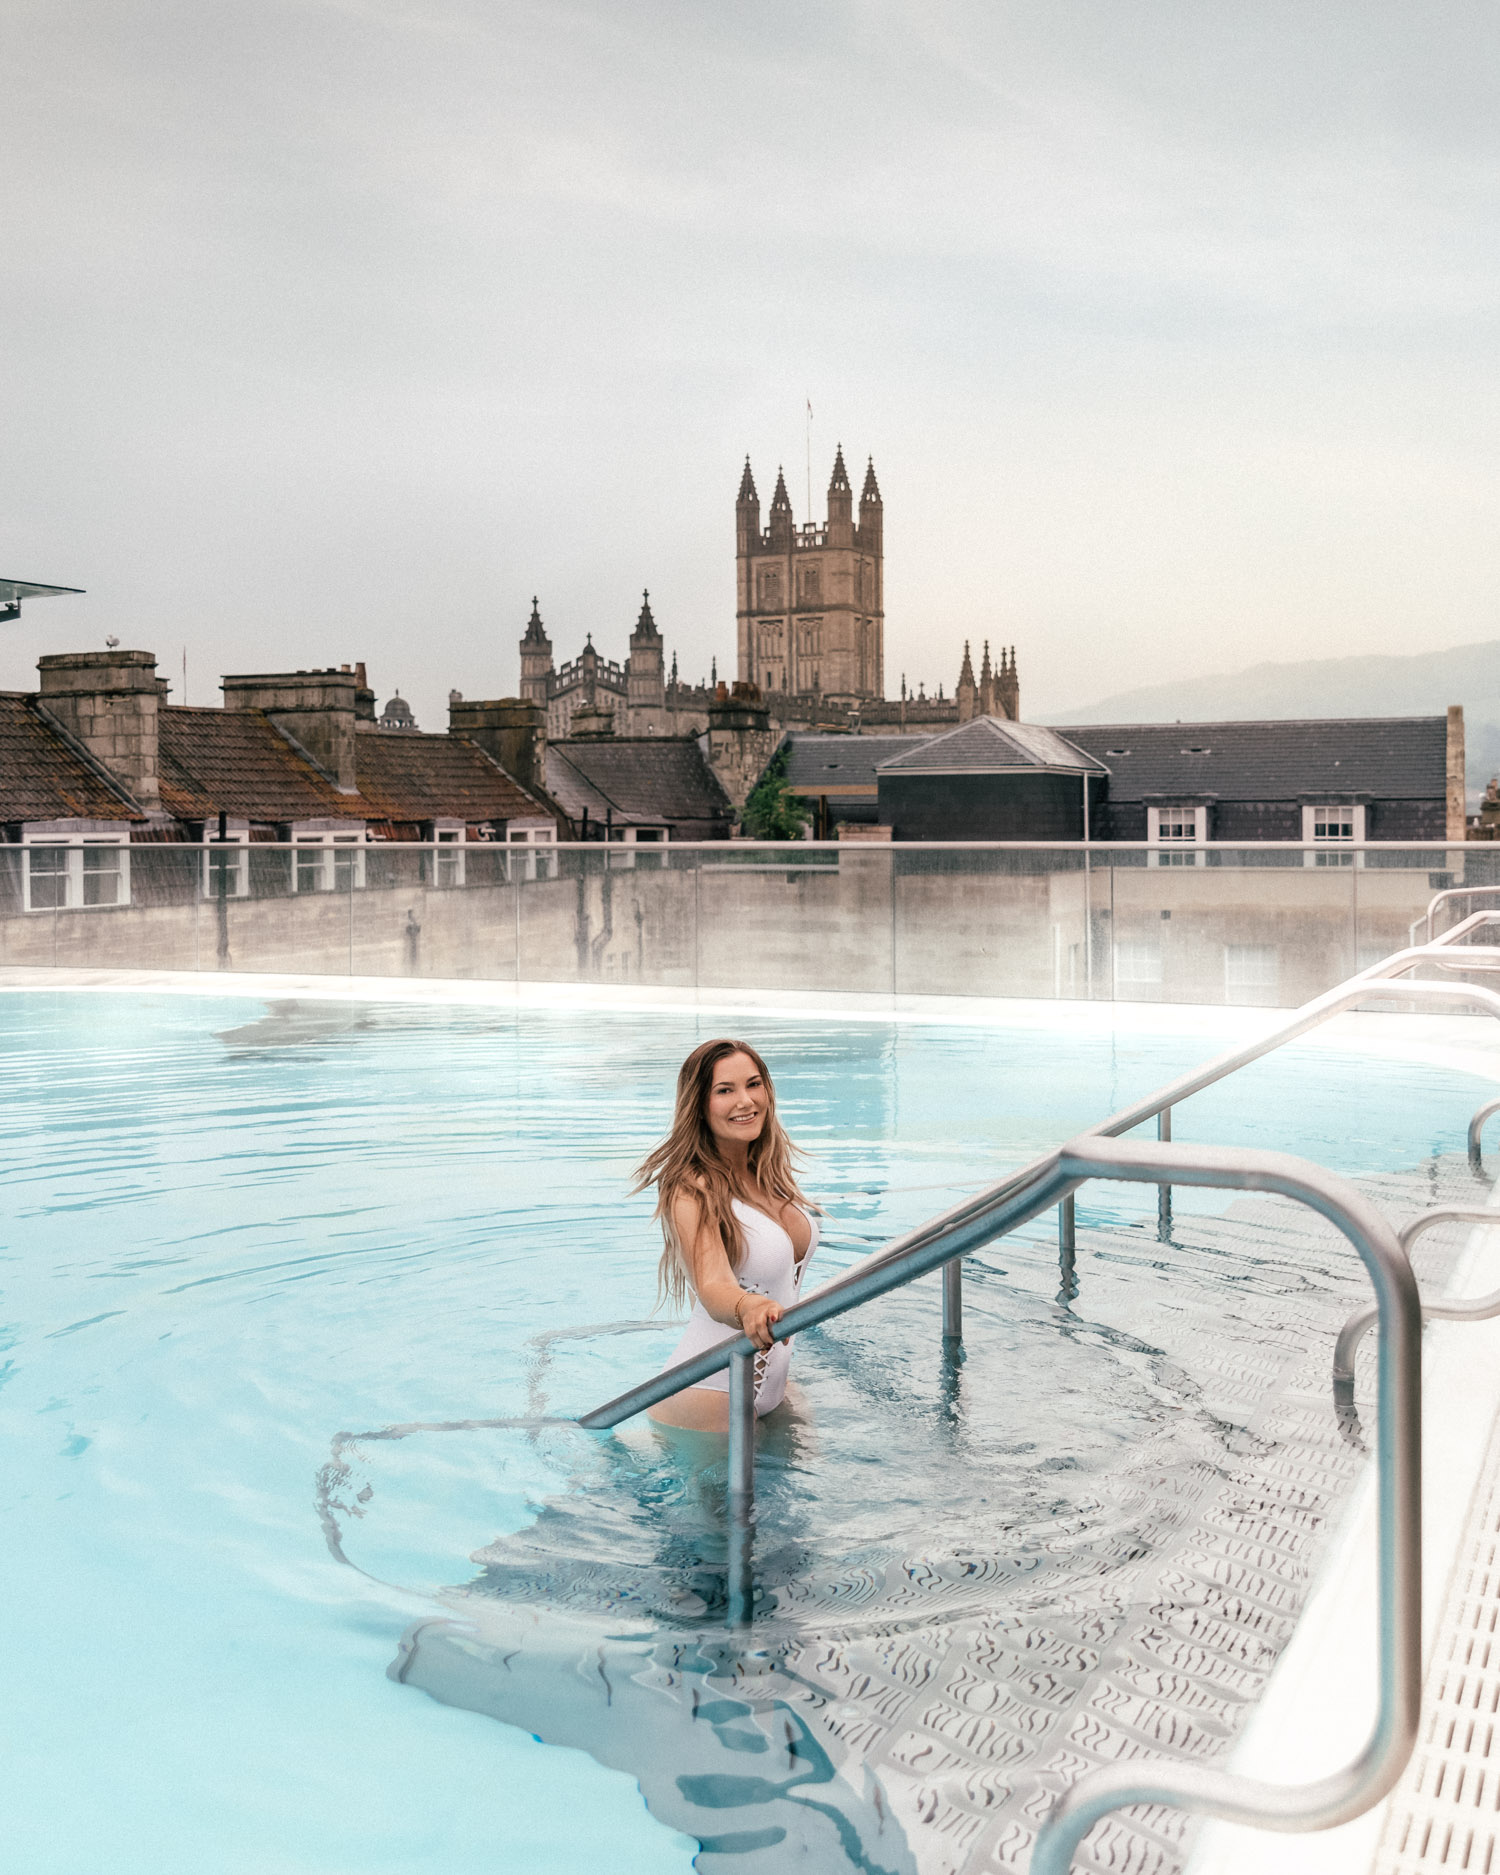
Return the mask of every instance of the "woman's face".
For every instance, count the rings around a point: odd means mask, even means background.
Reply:
[[[711,1132],[721,1144],[736,1143],[744,1147],[758,1138],[763,1128],[769,1105],[769,1095],[764,1078],[748,1055],[736,1052],[723,1058],[714,1066],[707,1107],[707,1117]]]

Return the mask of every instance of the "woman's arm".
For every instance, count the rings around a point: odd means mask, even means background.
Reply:
[[[707,1219],[704,1207],[695,1195],[680,1192],[672,1203],[672,1224],[685,1261],[688,1277],[696,1297],[714,1320],[743,1330],[759,1350],[772,1346],[771,1328],[785,1312],[781,1304],[742,1288],[734,1274],[718,1232]]]

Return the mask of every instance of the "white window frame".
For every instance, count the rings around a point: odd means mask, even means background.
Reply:
[[[466,859],[467,831],[466,823],[452,820],[440,820],[432,822],[431,841],[433,845],[431,883],[435,889],[458,889],[466,885]]]
[[[119,823],[105,823],[105,828],[75,827],[51,830],[48,823],[35,823],[23,828],[23,909],[27,912],[114,909],[130,905],[130,832],[114,830]],[[89,879],[101,877],[101,869],[86,866],[86,854],[117,853],[119,864],[106,870],[116,883],[112,897],[103,900],[89,896]],[[61,881],[62,893],[60,903],[34,903],[33,880]],[[38,869],[33,861],[38,850],[62,853],[64,862],[60,868]]]
[[[292,827],[291,889],[293,894],[333,893],[339,883],[340,855],[353,859],[352,889],[363,890],[366,882],[366,858],[369,842],[368,828],[349,830],[347,824],[340,830]]]
[[[228,821],[224,840],[218,839],[217,820],[205,823],[201,872],[202,894],[205,899],[217,900],[218,894],[213,855],[233,862],[224,868],[229,877],[225,898],[243,898],[249,895],[248,857],[249,827],[246,821]]]
[[[670,828],[666,826],[648,827],[630,825],[609,829],[607,837],[611,856],[608,862],[613,869],[629,870],[635,866],[637,854],[643,851],[661,851],[670,841]]]
[[[1150,866],[1205,865],[1207,856],[1202,849],[1207,838],[1208,806],[1183,803],[1168,803],[1147,808],[1147,840],[1152,850],[1147,857]]]
[[[556,823],[552,820],[516,819],[506,823],[504,842],[507,846],[516,846],[529,849],[520,861],[513,876],[520,880],[555,879],[558,875],[560,857],[556,852],[544,853],[535,849],[557,847]]]
[[[1115,981],[1117,985],[1159,985],[1164,981],[1162,946],[1159,940],[1129,937],[1116,940],[1114,950]]]
[[[1267,944],[1226,944],[1224,948],[1225,986],[1226,998],[1231,999],[1238,993],[1265,991],[1279,989],[1279,947]]]
[[[1302,840],[1315,849],[1304,853],[1304,865],[1309,867],[1364,865],[1364,853],[1355,850],[1366,838],[1366,809],[1363,804],[1344,801],[1302,806]],[[1328,832],[1329,818],[1336,815],[1351,831]],[[1324,830],[1319,830],[1320,820]]]

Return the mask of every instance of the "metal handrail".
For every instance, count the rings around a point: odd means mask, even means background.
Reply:
[[[1366,1303],[1351,1313],[1337,1336],[1333,1362],[1334,1401],[1341,1417],[1352,1411],[1356,1356],[1360,1342],[1377,1317],[1373,1306]],[[1397,1235],[1408,1256],[1416,1239],[1428,1230],[1445,1223],[1467,1222],[1483,1226],[1500,1226],[1500,1211],[1492,1207],[1444,1205],[1422,1212],[1401,1228]],[[1500,1289],[1482,1297],[1421,1302],[1423,1319],[1481,1321],[1500,1315]],[[1500,1109],[1500,1102],[1493,1102],[1481,1113]]]
[[[1409,931],[1410,940],[1415,943],[1418,926],[1426,925],[1426,941],[1433,942],[1433,921],[1439,906],[1451,900],[1476,898],[1483,895],[1500,893],[1500,884],[1493,886],[1449,888],[1437,892],[1429,902],[1426,912],[1413,923]]]
[[[1001,1212],[1047,1174],[1056,1156],[1049,1154],[893,1241],[813,1291],[785,1313],[772,1330],[773,1339],[784,1340],[951,1261],[992,1240],[1001,1231],[973,1231]],[[1470,1003],[1500,1018],[1500,994],[1476,985],[1390,981],[1388,973],[1414,967],[1457,935],[1458,927],[1442,941],[1398,952],[1364,974],[1305,1004],[1289,1021],[1257,1041],[1223,1054],[1087,1130],[1084,1137],[1116,1137],[1167,1112],[1175,1104],[1359,1003],[1369,1000]],[[580,1417],[579,1424],[589,1430],[607,1429],[730,1366],[731,1355],[755,1351],[745,1335],[721,1343],[642,1382]],[[1003,1227],[1008,1230],[1050,1207],[1053,1200],[1030,1206]]]
[[[1482,1166],[1482,1153],[1481,1149],[1482,1131],[1485,1121],[1500,1110],[1500,1097],[1482,1104],[1476,1111],[1469,1123],[1467,1138],[1468,1154],[1471,1165],[1477,1172]]]
[[[1113,1810],[1133,1805],[1162,1804],[1287,1833],[1331,1828],[1361,1814],[1395,1786],[1416,1740],[1421,1684],[1421,1467],[1420,1307],[1415,1279],[1400,1241],[1385,1218],[1347,1180],[1285,1154],[1176,1146],[1081,1136],[1059,1153],[1057,1171],[1077,1182],[1094,1177],[1274,1192],[1312,1207],[1341,1230],[1361,1257],[1374,1285],[1380,1328],[1378,1432],[1378,1703],[1366,1744],[1345,1768],[1309,1783],[1287,1787],[1200,1765],[1134,1761],[1095,1769],[1076,1781],[1060,1798],[1037,1836],[1029,1875],[1067,1875],[1075,1850],[1091,1826]]]
[[[1197,1766],[1112,1767],[1089,1773],[1064,1794],[1036,1841],[1031,1875],[1066,1875],[1074,1849],[1096,1820],[1119,1806],[1163,1802],[1253,1825],[1289,1831],[1326,1829],[1360,1814],[1394,1786],[1414,1744],[1420,1687],[1420,1298],[1407,1256],[1396,1233],[1347,1181],[1286,1155],[1171,1145],[1171,1106],[1363,1001],[1469,1004],[1500,1018],[1500,994],[1471,984],[1395,981],[1423,962],[1439,962],[1466,932],[1498,918],[1481,912],[1429,944],[1409,947],[1310,1002],[1261,1040],[1229,1051],[1089,1129],[1071,1142],[889,1244],[809,1294],[772,1327],[779,1342],[940,1268],[944,1271],[944,1335],[961,1333],[961,1289],[956,1273],[963,1257],[1057,1205],[1070,1239],[1073,1192],[1090,1177],[1156,1182],[1167,1193],[1173,1183],[1275,1191],[1316,1208],[1348,1236],[1372,1276],[1380,1325],[1379,1502],[1380,1697],[1376,1722],[1366,1746],[1343,1771],[1291,1789]],[[682,1362],[579,1418],[586,1429],[606,1429],[727,1367],[730,1372],[728,1618],[732,1626],[748,1625],[753,1612],[754,1346],[743,1334]],[[1159,1121],[1159,1142],[1127,1141],[1117,1137],[1153,1117]]]

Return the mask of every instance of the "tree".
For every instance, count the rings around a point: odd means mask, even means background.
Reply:
[[[742,812],[742,825],[745,833],[755,840],[796,840],[804,837],[809,815],[805,802],[791,792],[786,780],[788,749],[784,743],[773,757],[748,797]]]

